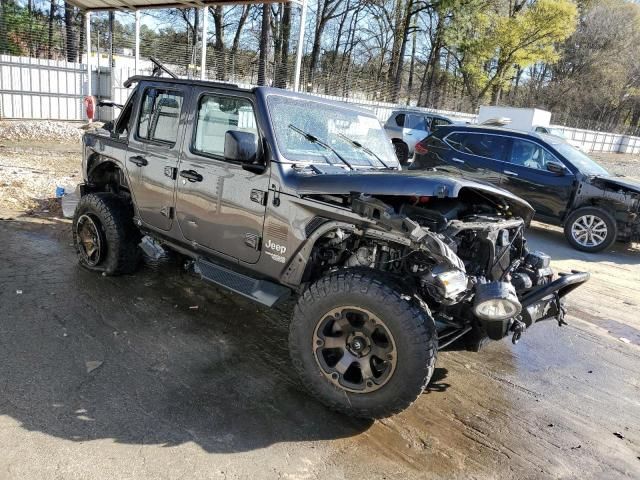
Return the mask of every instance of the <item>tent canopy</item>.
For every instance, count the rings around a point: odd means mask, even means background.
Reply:
[[[85,11],[125,10],[134,10],[158,8],[188,8],[221,5],[246,4],[279,3],[284,3],[288,0],[241,0],[237,1],[223,0],[195,0],[191,1],[169,0],[71,0],[68,2],[74,5]],[[293,3],[302,3],[299,0]]]

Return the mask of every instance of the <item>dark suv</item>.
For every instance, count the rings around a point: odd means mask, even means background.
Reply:
[[[451,126],[442,127],[416,145],[416,157],[409,169],[416,170],[434,169],[451,174],[489,183],[504,188],[528,201],[536,211],[536,218],[547,223],[564,226],[565,237],[574,248],[588,252],[596,252],[607,248],[616,240],[630,242],[640,238],[640,185],[620,177],[613,176],[584,153],[556,136],[493,128]]]
[[[331,408],[361,417],[384,417],[400,411],[412,403],[430,381],[438,350],[457,342],[476,350],[489,338],[499,340],[511,333],[514,341],[533,323],[547,319],[564,320],[563,296],[588,279],[588,273],[575,273],[554,279],[547,254],[528,251],[523,233],[534,211],[525,201],[494,187],[440,175],[403,174],[380,124],[371,112],[315,97],[267,88],[243,89],[227,84],[153,77],[132,77],[125,85],[136,85],[116,122],[84,135],[83,183],[73,222],[74,241],[81,266],[106,275],[133,272],[139,265],[142,250],[155,257],[167,251],[178,252],[200,277],[270,307],[293,294],[297,297],[290,326],[289,346],[293,365],[307,389]]]

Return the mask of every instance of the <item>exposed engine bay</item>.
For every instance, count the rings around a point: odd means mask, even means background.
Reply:
[[[420,197],[373,197],[353,194],[350,203],[352,211],[375,223],[377,228],[348,229],[338,228],[328,232],[316,242],[312,254],[312,263],[315,275],[341,268],[366,268],[382,272],[402,286],[407,292],[428,307],[436,320],[440,349],[465,336],[469,347],[477,349],[486,337],[497,340],[512,332],[514,344],[526,329],[537,321],[552,318],[563,324],[564,309],[561,297],[588,279],[588,273],[577,272],[554,281],[549,256],[541,252],[530,252],[524,239],[525,221],[487,199],[480,199],[471,195],[458,198]]]

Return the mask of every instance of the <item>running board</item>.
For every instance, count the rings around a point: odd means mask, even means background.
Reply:
[[[194,265],[194,269],[202,278],[264,305],[270,307],[281,301],[286,299],[290,293],[290,289],[269,281],[263,280],[258,280],[202,259],[198,259]]]

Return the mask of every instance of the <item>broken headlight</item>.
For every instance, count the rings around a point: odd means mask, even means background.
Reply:
[[[468,289],[468,277],[463,271],[457,270],[445,270],[438,273],[433,271],[424,278],[425,284],[430,290],[433,296],[440,301],[452,304],[459,301],[459,296]]]

